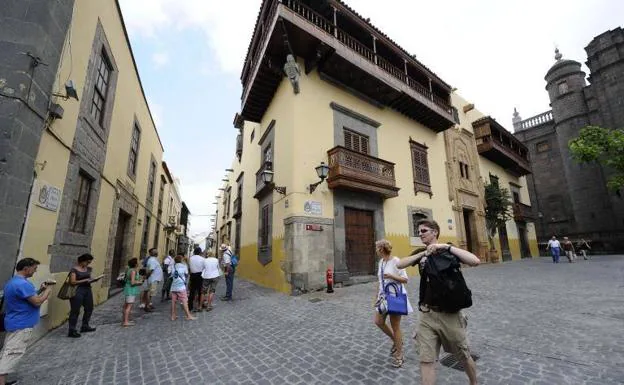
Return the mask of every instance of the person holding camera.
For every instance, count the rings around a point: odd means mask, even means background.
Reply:
[[[30,341],[33,329],[40,319],[39,308],[50,296],[51,288],[55,281],[47,281],[42,283],[38,293],[34,286],[28,279],[34,275],[40,262],[31,258],[24,258],[17,263],[15,275],[6,284],[4,288],[4,297],[5,307],[4,328],[6,332],[3,346],[0,356],[0,385],[13,384],[17,381],[6,382],[7,374],[12,373],[23,356]]]
[[[138,258],[133,258],[128,261],[128,268],[125,274],[124,295],[123,320],[122,325],[124,327],[135,326],[134,322],[129,320],[131,311],[137,297],[140,293],[140,287],[143,282],[139,274],[138,267]]]
[[[94,307],[91,284],[101,279],[103,275],[93,278],[91,276],[92,270],[89,266],[94,258],[91,254],[86,253],[79,256],[77,260],[77,264],[71,268],[69,278],[69,284],[77,287],[75,295],[70,300],[70,308],[68,337],[73,338],[77,338],[82,337],[80,333],[93,332],[97,329],[90,326],[89,323]],[[76,329],[81,307],[83,308],[82,326],[79,333]]]

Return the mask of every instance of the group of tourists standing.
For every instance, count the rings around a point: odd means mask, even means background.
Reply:
[[[577,244],[576,249],[573,243],[568,237],[564,237],[562,242],[559,241],[554,234],[548,242],[546,249],[550,251],[552,257],[553,263],[559,263],[560,256],[562,251],[564,252],[570,264],[576,259],[576,251],[578,250],[581,254],[585,260],[592,259],[587,253],[591,248],[589,244],[586,240],[582,238]]]
[[[421,277],[418,306],[420,313],[418,330],[415,337],[420,359],[421,384],[434,385],[436,376],[435,365],[442,346],[446,352],[454,354],[462,362],[471,385],[477,384],[476,366],[469,350],[466,334],[467,321],[461,309],[472,305],[471,291],[466,286],[460,271],[460,263],[476,267],[480,262],[479,258],[470,252],[451,245],[438,243],[440,229],[438,224],[431,220],[422,220],[417,224],[419,236],[426,249],[403,259],[392,255],[392,246],[388,240],[376,241],[376,253],[380,258],[378,272],[379,288],[376,296],[374,322],[393,342],[390,350],[391,364],[395,367],[401,367],[404,361],[401,325],[401,317],[413,312],[405,286],[408,281],[408,277],[405,268],[409,266],[418,266]],[[390,327],[385,323],[388,318],[390,322]]]

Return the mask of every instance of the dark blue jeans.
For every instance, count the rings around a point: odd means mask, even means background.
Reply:
[[[554,248],[551,248],[551,253],[553,261],[553,263],[559,263],[560,253],[561,249],[556,247],[552,247]]]
[[[225,297],[230,298],[232,297],[233,283],[234,282],[235,268],[232,268],[228,275],[225,277],[226,283],[226,292]]]

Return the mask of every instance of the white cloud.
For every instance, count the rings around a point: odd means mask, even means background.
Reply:
[[[152,60],[156,68],[161,68],[165,66],[169,63],[169,57],[168,53],[164,52],[157,52],[152,55]]]

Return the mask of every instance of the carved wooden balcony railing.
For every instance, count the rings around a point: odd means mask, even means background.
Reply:
[[[394,169],[394,163],[389,162],[372,156],[353,151],[341,146],[337,146],[328,151],[329,165],[330,169],[327,181],[329,189],[344,189],[368,192],[380,195],[385,198],[397,197],[399,188],[396,185]]]
[[[476,143],[479,154],[503,167],[514,174],[518,176],[526,175],[531,173],[531,169],[528,157],[528,148],[523,144],[509,132],[492,118],[488,116],[473,122]]]
[[[535,221],[536,217],[535,213],[533,212],[532,207],[521,203],[513,203],[513,215],[515,221],[526,222],[531,222]]]

